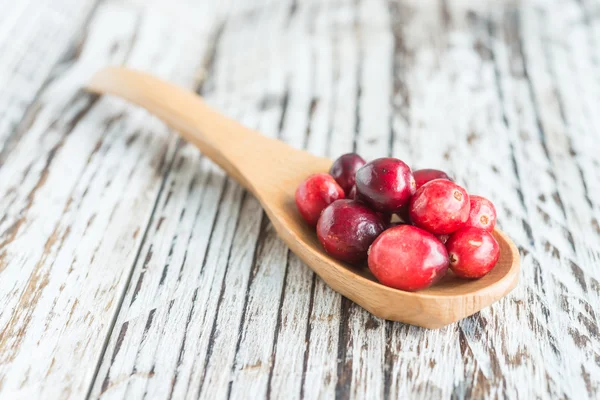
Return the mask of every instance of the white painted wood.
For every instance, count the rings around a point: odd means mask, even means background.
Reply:
[[[355,9],[353,32],[354,40],[349,44],[356,53],[357,60],[354,65],[357,102],[355,112],[355,150],[367,160],[371,160],[390,155],[391,115],[391,105],[393,38],[389,29],[389,16],[386,2],[381,1],[359,3]],[[347,310],[342,316],[340,330],[342,339],[338,345],[338,353],[343,355],[342,365],[338,367],[338,380],[336,390],[336,395],[353,398],[383,397],[384,390],[385,321],[378,319],[345,298],[342,302],[342,310]],[[340,65],[345,69],[349,65]]]
[[[309,321],[312,291],[315,275],[294,253],[288,252],[287,264],[284,268],[286,273],[278,314],[277,325],[273,345],[268,392],[272,398],[300,399],[302,391],[302,379],[306,354],[306,337]],[[287,64],[290,65],[287,82],[288,100],[280,138],[295,147],[302,148],[306,146],[312,134],[310,125],[319,95],[315,79],[318,62],[315,55],[314,43],[302,39],[310,32],[315,32],[314,21],[317,15],[315,7],[300,7],[296,11],[289,25],[286,40],[298,44],[290,55]]]
[[[353,136],[351,127],[344,136],[345,141],[341,143],[333,138],[336,132],[342,132],[334,124],[351,123],[354,113],[346,114],[348,118],[344,120],[339,112],[333,112],[348,102],[342,98],[343,85],[338,84],[343,77],[338,75],[345,69],[340,69],[340,54],[335,52],[339,48],[337,44],[343,35],[336,34],[343,24],[347,24],[347,17],[351,8],[348,2],[341,6],[339,2],[329,1],[323,8],[310,17],[316,37],[312,50],[314,59],[313,98],[318,102],[311,104],[312,116],[309,122],[310,133],[307,143],[307,149],[312,153],[331,157],[340,155],[344,148],[351,149]],[[334,292],[322,281],[313,275],[312,301],[309,305],[308,325],[305,337],[306,342],[301,392],[304,398],[330,398],[334,396],[337,379],[338,349],[341,296]],[[341,134],[337,136],[338,140],[342,138]]]
[[[572,112],[581,106],[576,94],[572,94],[559,79],[567,79],[572,73],[566,70],[560,57],[567,52],[559,47],[557,32],[567,36],[571,30],[567,23],[570,18],[580,16],[578,4],[565,4],[558,10],[537,11],[530,8],[525,16],[532,20],[530,28],[538,28],[538,34],[524,30],[524,46],[530,80],[532,84],[532,95],[541,119],[540,129],[543,137],[544,152],[554,172],[552,182],[556,190],[546,202],[557,208],[559,212],[550,213],[550,235],[543,241],[544,249],[560,264],[551,269],[552,279],[561,282],[554,289],[554,301],[559,311],[555,327],[558,332],[569,332],[568,336],[560,341],[559,354],[576,354],[562,359],[560,375],[569,377],[571,395],[576,397],[593,396],[594,392],[589,376],[600,376],[600,367],[590,359],[587,354],[598,354],[598,343],[590,343],[588,338],[598,336],[598,321],[595,312],[598,305],[598,286],[590,288],[592,295],[588,295],[588,281],[597,281],[599,273],[593,268],[586,274],[579,265],[578,252],[587,252],[580,238],[587,236],[576,224],[576,220],[581,217],[591,221],[590,205],[585,199],[585,190],[580,176],[578,163],[572,161],[572,138],[579,136],[572,123],[578,119]],[[588,243],[596,250],[600,242],[599,235],[593,235]],[[557,31],[551,34],[547,24],[560,18]],[[597,141],[592,148],[600,149]],[[589,179],[591,183],[597,181],[597,177]]]
[[[99,4],[83,34],[75,35],[94,3],[62,1],[37,6],[28,0],[9,5],[0,17],[0,84],[0,178],[0,397],[17,398],[101,398],[419,398],[596,398],[600,387],[600,342],[598,334],[600,235],[599,176],[600,28],[595,4],[575,1],[499,2],[384,0],[177,2],[106,1]],[[161,123],[144,112],[111,98],[94,99],[78,90],[89,74],[102,65],[122,62],[198,90],[218,109],[265,134],[331,157],[356,149],[367,159],[392,154],[419,168],[444,168],[471,191],[492,198],[498,207],[500,225],[520,247],[523,267],[520,286],[502,301],[461,322],[439,330],[427,330],[379,320],[331,291],[279,241],[256,200],[190,146],[177,140]]]
[[[289,249],[278,237],[271,224],[264,218],[257,247],[254,264],[251,269],[242,321],[237,346],[235,360],[230,378],[228,397],[235,398],[251,397],[264,398],[269,392],[273,377],[274,352],[276,339],[284,316],[285,308],[280,310],[285,293],[285,280],[290,267]],[[307,88],[298,88],[298,80],[308,78],[308,71],[305,67],[307,60],[294,59],[295,55],[288,53],[286,59],[275,61],[275,66],[283,67],[283,83],[279,92],[274,92],[275,96],[280,98],[279,116],[277,120],[271,118],[259,124],[259,130],[272,137],[279,137],[296,146],[302,146],[304,133],[292,127],[300,121],[305,125],[305,115],[299,114],[307,108],[301,107]],[[281,47],[288,40],[288,35],[293,36],[294,27],[303,20],[297,12],[289,19],[289,2],[271,8],[271,16],[262,23],[266,34],[275,34],[275,29],[283,36],[274,38],[263,46],[258,46],[259,55],[262,48],[265,53]],[[255,101],[260,101],[260,92],[253,93]],[[269,73],[268,65],[264,65],[261,73]],[[284,62],[295,61],[291,67],[285,67]],[[278,31],[285,24],[287,25],[283,32]],[[288,357],[292,354],[281,352]],[[262,14],[259,21],[266,17]],[[219,356],[213,353],[213,359]],[[209,390],[206,398],[210,398]]]
[[[225,398],[230,392],[233,371],[241,364],[240,368],[246,368],[245,360],[237,360],[238,344],[242,340],[239,328],[246,317],[249,298],[247,294],[253,274],[257,273],[258,251],[265,243],[266,220],[258,203],[254,198],[246,194],[239,224],[241,230],[239,238],[232,244],[232,255],[228,263],[227,274],[221,290],[219,311],[212,326],[211,350],[198,367],[198,377],[191,381],[193,390],[188,391],[188,398],[195,398],[197,390],[201,398]],[[265,80],[260,83],[249,81],[238,82],[235,86],[227,85],[228,75],[224,74],[220,87],[230,86],[231,106],[235,109],[238,98],[243,97],[249,100],[250,109],[243,106],[240,118],[246,125],[256,127],[268,135],[276,136],[282,113],[281,104],[284,92],[284,76],[275,70],[269,74],[260,73],[260,68],[268,68],[268,63],[251,70],[254,76],[264,76]],[[241,21],[242,13],[239,17],[234,14],[227,24],[233,29],[225,29],[219,60],[219,68],[235,75],[244,75],[248,57],[254,57],[253,49],[247,42],[257,40],[252,36],[248,37],[248,31],[235,29]],[[260,54],[265,54],[269,57],[277,40],[276,36],[269,35],[269,39],[258,48]],[[260,359],[251,361],[250,365],[267,372],[269,360]],[[266,22],[261,25],[263,35],[274,27]],[[260,115],[252,109],[252,105],[265,108]],[[284,271],[285,258],[279,265],[280,271]],[[269,376],[263,373],[262,388]],[[276,297],[279,289],[275,288],[271,296]],[[265,340],[265,345],[271,345],[273,341]],[[261,91],[266,87],[266,94]],[[275,285],[282,284],[276,280]]]
[[[457,113],[449,108],[457,101],[457,93],[466,92],[469,88],[461,88],[461,84],[454,85],[445,72],[456,53],[451,53],[447,48],[449,38],[440,4],[432,2],[421,3],[414,1],[390,5],[393,18],[392,30],[397,56],[392,60],[395,72],[391,84],[394,110],[393,131],[393,155],[407,161],[415,168],[435,168],[444,169],[454,176],[461,177],[455,170],[455,165],[445,158],[446,151],[454,142],[450,132],[455,118],[470,118],[472,114]],[[460,392],[455,390],[462,382],[462,359],[459,349],[459,337],[456,325],[432,331],[386,322],[387,345],[385,351],[385,391],[390,398],[409,398],[416,395],[425,398],[450,398],[454,391],[460,399]],[[465,54],[458,54],[457,64],[464,68]]]
[[[62,56],[67,62],[69,57],[67,50],[74,52],[78,42],[75,35],[81,27],[94,7],[96,0],[61,0],[49,2],[45,1],[35,4],[31,1],[8,2],[0,7],[2,11],[2,23],[0,27],[0,87],[2,88],[0,96],[0,152],[6,146],[8,137],[16,134],[15,129],[43,84],[47,80],[52,69]],[[0,166],[3,159],[0,154]]]
[[[0,288],[1,360],[0,375],[3,396],[13,398],[85,396],[95,376],[95,369],[130,271],[160,184],[159,178],[173,138],[161,123],[128,106],[118,109],[115,102],[109,99],[95,100],[79,90],[90,74],[103,65],[127,60],[130,65],[144,64],[149,70],[179,82],[192,82],[195,69],[189,57],[187,76],[183,74],[176,57],[180,54],[196,53],[198,65],[202,56],[202,45],[188,40],[189,32],[209,34],[206,30],[181,25],[190,10],[182,8],[168,18],[164,12],[167,3],[139,4],[117,4],[110,2],[99,7],[89,25],[81,51],[43,91],[33,107],[38,111],[26,133],[17,143],[0,170],[0,191],[2,195],[1,252],[4,266]],[[167,42],[154,39],[178,31],[185,34],[173,35]]]

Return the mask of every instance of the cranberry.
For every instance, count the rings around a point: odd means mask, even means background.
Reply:
[[[342,189],[331,176],[325,173],[320,173],[312,175],[298,186],[295,196],[296,205],[299,211],[302,216],[310,226],[315,226],[323,210],[330,204],[336,200],[346,198]]]
[[[362,197],[358,194],[356,189],[356,185],[354,185],[349,193],[348,197],[347,198],[362,202],[362,203],[366,203]],[[384,222],[387,226],[390,226],[393,214],[386,213],[380,212],[376,212]]]
[[[480,278],[487,274],[497,263],[499,256],[499,245],[492,235],[486,230],[471,227],[467,227],[459,230],[451,235],[446,245],[449,255],[450,263],[450,267],[455,274],[462,278]]]
[[[386,226],[379,216],[364,204],[353,200],[336,200],[323,211],[317,225],[317,236],[327,253],[337,259],[355,264],[365,260],[367,256],[368,249],[372,242],[385,230]]]
[[[493,231],[496,224],[496,211],[492,202],[485,198],[480,196],[472,195],[470,198],[470,210],[469,217],[465,225],[486,230],[490,232]]]
[[[356,184],[358,193],[365,202],[375,210],[380,212],[393,213],[398,212],[404,205],[408,203],[415,190],[415,181],[410,169],[403,161],[393,158],[380,158],[366,164],[356,172]]]
[[[410,217],[413,224],[430,232],[438,235],[451,233],[462,227],[468,219],[470,206],[469,196],[465,189],[448,180],[438,179],[427,183],[420,188],[411,199],[410,208]]]
[[[448,267],[448,256],[444,245],[433,235],[419,228],[409,225],[400,225],[387,230],[374,241],[369,251],[368,262],[369,269],[382,284],[395,288],[408,291],[420,290],[430,286],[444,276]]]
[[[452,180],[444,171],[433,169],[421,169],[413,172],[413,177],[414,175],[417,190],[426,183],[432,180],[437,179],[444,179],[452,181]]]
[[[355,178],[356,172],[367,162],[356,153],[349,153],[341,156],[334,162],[330,170],[330,174],[342,188],[348,196],[355,184]]]

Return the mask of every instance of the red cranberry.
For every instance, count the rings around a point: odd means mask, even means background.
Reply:
[[[432,180],[437,179],[444,179],[452,181],[452,180],[444,171],[433,169],[422,169],[413,171],[413,175],[415,179],[416,187],[417,190],[426,183]]]
[[[482,196],[470,195],[470,210],[469,217],[465,225],[486,230],[490,232],[494,230],[496,223],[496,211],[492,202]]]
[[[433,235],[419,228],[409,225],[400,225],[387,230],[374,241],[369,251],[368,262],[369,269],[382,284],[395,288],[408,291],[420,290],[430,286],[443,277],[448,267],[448,256],[444,245]]]
[[[356,172],[356,184],[358,193],[364,201],[376,211],[390,213],[396,213],[408,202],[415,191],[415,182],[410,169],[403,161],[393,158],[380,158],[366,164]]]
[[[462,278],[480,278],[487,274],[497,263],[499,256],[499,246],[496,240],[489,232],[482,229],[469,227],[463,228],[451,235],[446,245],[448,251],[450,262],[450,267],[455,274]]]
[[[327,253],[339,260],[355,264],[365,260],[369,246],[387,227],[378,215],[364,204],[353,200],[337,200],[323,211],[317,225],[317,236]]]
[[[438,235],[451,233],[462,227],[468,219],[470,206],[469,196],[465,189],[448,180],[438,179],[427,183],[420,188],[411,199],[410,208],[410,217],[413,224],[430,232]]]
[[[310,226],[315,226],[323,210],[330,204],[336,200],[346,198],[342,189],[331,176],[325,173],[320,173],[312,175],[299,185],[296,191],[295,198],[296,204],[299,211],[302,216]]]
[[[341,156],[334,162],[330,170],[330,174],[342,188],[347,196],[349,194],[355,184],[355,178],[356,172],[367,162],[356,153],[349,153]]]

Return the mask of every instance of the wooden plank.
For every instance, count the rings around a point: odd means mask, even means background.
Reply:
[[[0,284],[1,313],[0,376],[2,393],[7,397],[83,397],[95,376],[95,369],[124,290],[160,186],[162,174],[170,162],[174,141],[164,125],[140,111],[111,99],[98,100],[78,90],[90,74],[105,64],[126,62],[183,84],[194,82],[193,73],[202,58],[203,43],[188,40],[191,31],[198,37],[207,37],[206,24],[200,24],[187,7],[165,15],[167,2],[145,6],[133,3],[118,4],[110,2],[99,7],[88,27],[85,42],[68,64],[54,71],[56,77],[43,91],[33,108],[36,115],[25,119],[22,136],[0,170],[0,201],[4,212],[0,224],[0,254],[3,261],[3,278]],[[187,70],[179,65],[182,60],[189,66]],[[204,14],[210,22],[210,9]]]
[[[563,187],[562,191],[568,228],[573,233],[573,242],[576,259],[569,262],[574,279],[568,283],[577,288],[575,292],[582,291],[587,295],[587,299],[564,297],[564,303],[570,303],[572,311],[577,317],[577,329],[569,331],[574,343],[584,354],[579,365],[572,366],[578,373],[577,382],[584,385],[589,397],[597,397],[600,387],[598,365],[595,361],[600,353],[600,344],[596,339],[598,335],[598,306],[600,302],[600,277],[597,269],[586,266],[597,265],[600,259],[600,230],[597,222],[600,217],[600,209],[598,201],[593,194],[600,192],[600,178],[597,173],[597,165],[600,165],[598,135],[598,116],[590,110],[598,105],[597,95],[599,88],[595,65],[598,55],[597,40],[600,26],[591,17],[592,11],[588,4],[576,3],[563,10],[549,10],[547,21],[560,19],[561,11],[585,22],[574,26],[569,26],[563,21],[558,21],[564,36],[569,42],[569,47],[553,46],[547,54],[557,89],[556,94],[566,128],[563,135],[553,135],[549,137],[549,152],[557,166],[557,179]],[[561,81],[573,76],[573,83],[570,87]]]
[[[255,350],[238,337],[237,326],[244,324],[247,340],[251,340],[258,310],[263,308],[264,295],[270,295],[273,288],[262,280],[273,273],[275,285],[283,285],[287,248],[277,239],[270,225],[260,223],[263,213],[255,199],[243,193],[237,184],[227,180],[227,194],[222,198],[218,195],[225,181],[222,173],[208,162],[202,162],[202,169],[208,168],[213,178],[200,190],[206,196],[216,196],[212,206],[206,205],[207,199],[187,193],[189,186],[205,181],[183,171],[197,170],[199,164],[172,170],[166,184],[169,189],[162,196],[152,226],[161,225],[149,231],[147,242],[134,272],[127,299],[115,326],[144,325],[153,309],[148,304],[161,309],[167,308],[179,292],[196,294],[178,300],[178,309],[183,309],[189,316],[176,332],[159,328],[132,336],[124,336],[122,340],[113,335],[93,391],[93,396],[116,397],[141,395],[145,390],[181,397],[222,397],[238,386],[230,387],[230,371],[243,379],[247,364],[254,353],[242,353],[248,349]],[[263,72],[264,65],[247,62],[256,56],[256,52],[268,52],[277,42],[275,36],[261,48],[247,45],[255,38],[247,35],[251,26],[255,31],[255,19],[248,19],[244,12],[230,15],[214,46],[214,67],[206,71],[210,78],[204,86],[203,92],[207,99],[222,107],[229,107],[228,111],[249,126],[257,126],[264,132],[276,135],[280,125],[282,108],[267,104],[263,92],[248,84],[243,76],[264,76],[273,96],[283,98],[283,80]],[[129,347],[142,351],[147,342],[153,348],[146,363],[112,360],[109,356],[114,349],[127,356]],[[240,98],[246,98],[247,104],[271,108],[259,114],[251,108],[235,110]],[[281,291],[274,289],[272,329],[267,334],[273,335]],[[171,343],[179,357],[173,359],[173,352],[156,350],[161,343]],[[257,34],[269,34],[278,24],[276,19],[270,24],[264,24]],[[268,379],[268,361],[259,357],[256,362],[264,361],[263,390]],[[270,357],[273,342],[267,340],[266,357]],[[197,260],[203,260],[201,274],[195,267]],[[272,11],[267,9],[262,18],[273,18]],[[188,157],[197,158],[197,152],[189,151]],[[265,335],[264,330],[258,330],[253,335]],[[162,210],[161,203],[170,203],[169,207]],[[287,17],[287,8],[282,10],[281,17]],[[194,226],[191,235],[186,225]],[[132,374],[132,371],[146,371],[142,374]],[[170,317],[158,323],[169,323]],[[253,285],[254,278],[262,284]],[[206,224],[206,220],[214,220],[213,224]],[[239,29],[250,22],[245,30]],[[191,245],[196,251],[189,251]]]
[[[599,272],[592,268],[581,269],[580,265],[593,265],[593,259],[598,259],[600,237],[592,233],[591,221],[594,217],[594,203],[585,194],[585,181],[581,181],[582,169],[572,155],[575,151],[572,144],[574,139],[585,135],[584,131],[593,132],[593,128],[578,128],[576,124],[581,116],[580,110],[585,108],[576,92],[561,81],[572,75],[572,68],[565,57],[587,60],[586,54],[577,54],[575,46],[558,46],[557,41],[569,36],[572,32],[568,16],[581,17],[581,7],[575,2],[567,2],[556,8],[549,8],[543,11],[527,8],[522,18],[529,24],[523,24],[522,49],[528,66],[526,75],[538,119],[538,127],[544,152],[554,172],[552,176],[556,191],[544,202],[547,208],[549,202],[561,212],[550,214],[550,223],[555,226],[554,235],[544,242],[545,250],[560,262],[560,267],[552,271],[552,278],[558,281],[555,290],[555,303],[561,310],[557,328],[559,332],[568,332],[568,336],[560,341],[562,354],[570,355],[562,360],[568,372],[568,380],[571,385],[571,395],[575,397],[596,397],[598,390],[589,378],[600,376],[600,367],[592,358],[600,356],[600,347],[589,339],[598,337],[598,321],[596,313],[600,291],[598,284]],[[598,79],[598,71],[577,71],[579,75],[595,83]],[[550,33],[548,23],[556,24],[557,30]],[[597,175],[589,180],[591,185],[597,184],[599,179]],[[588,228],[583,231],[579,220],[587,221]],[[600,149],[598,142],[591,141],[592,149]]]
[[[350,126],[354,115],[351,111],[344,119],[338,109],[347,107],[352,103],[345,92],[346,85],[339,83],[349,74],[341,74],[347,69],[340,69],[341,63],[345,61],[340,50],[349,46],[339,46],[341,39],[350,36],[339,33],[348,31],[352,7],[349,2],[342,3],[332,1],[323,5],[316,15],[311,16],[316,41],[313,45],[314,68],[313,81],[314,101],[309,110],[310,115],[308,128],[310,130],[306,147],[310,152],[331,157],[346,149],[351,149],[354,135]],[[338,348],[341,296],[334,292],[320,279],[313,274],[313,280],[310,290],[310,301],[308,307],[308,323],[305,337],[306,345],[303,362],[302,385],[300,394],[301,398],[330,398],[334,396],[337,380]],[[339,123],[348,128],[340,129]],[[346,130],[346,135],[338,135]]]
[[[557,259],[548,244],[552,242],[562,247],[568,243],[560,226],[562,217],[557,202],[550,203],[543,200],[557,194],[553,168],[547,157],[536,103],[529,80],[529,60],[524,58],[523,37],[526,23],[532,23],[528,19],[530,8],[523,8],[520,15],[514,14],[508,16],[503,27],[498,27],[500,35],[505,34],[507,45],[505,60],[498,56],[497,63],[498,73],[501,80],[500,87],[503,94],[503,103],[509,129],[507,130],[521,195],[522,206],[527,216],[526,228],[530,245],[524,255],[529,267],[524,270],[524,275],[529,283],[524,303],[529,316],[529,329],[541,339],[539,346],[527,348],[524,355],[525,359],[545,359],[544,369],[530,366],[532,376],[539,386],[529,388],[530,393],[539,393],[542,387],[550,397],[573,396],[571,382],[561,380],[565,372],[564,358],[561,354],[566,343],[564,339],[559,341],[557,337],[565,335],[557,328],[560,321],[568,321],[571,317],[564,312],[556,301],[556,291],[560,289],[559,283],[562,278],[553,274],[560,269],[561,260]],[[537,171],[534,175],[526,171]]]
[[[285,278],[279,303],[275,311],[278,315],[274,332],[274,336],[268,381],[267,394],[268,398],[278,398],[299,399],[302,391],[302,377],[307,343],[306,336],[309,322],[311,294],[315,274],[296,256],[288,250]],[[286,39],[296,44],[294,51],[289,57],[287,64],[292,66],[287,75],[287,83],[289,94],[285,116],[280,134],[281,138],[294,147],[305,148],[311,135],[310,125],[319,95],[315,80],[317,62],[314,47],[315,40],[305,40],[311,31],[315,33],[314,20],[321,13],[318,8],[305,3],[299,3],[288,25]]]
[[[354,18],[354,40],[352,44],[356,52],[356,62],[352,64],[355,69],[356,104],[354,130],[356,134],[354,148],[364,159],[371,160],[388,155],[392,152],[390,146],[391,132],[391,100],[392,75],[393,37],[391,33],[387,3],[383,1],[372,1],[357,3]],[[336,397],[345,398],[381,398],[384,393],[385,321],[375,317],[357,305],[344,298],[341,305],[340,339],[338,345],[338,354],[341,359],[338,367]],[[340,68],[349,68],[344,63]]]
[[[63,56],[63,62],[68,62],[72,55],[67,52],[67,46],[72,45],[71,53],[75,52],[79,43],[72,43],[73,35],[80,30],[82,24],[86,21],[96,2],[95,0],[61,0],[36,4],[30,1],[10,2],[2,6],[2,26],[0,26],[0,86],[2,90],[0,94],[0,167],[7,153],[8,138],[19,133],[14,131],[21,120],[55,65]]]
[[[228,395],[232,398],[253,397],[261,398],[280,397],[299,398],[305,346],[304,338],[312,277],[310,272],[302,271],[302,264],[279,238],[269,221],[264,231],[248,288],[246,302]],[[288,3],[273,8],[274,13],[269,20],[271,34],[283,27],[279,38],[270,43],[274,48],[290,43],[295,43],[294,50],[275,63],[275,68],[283,68],[283,91],[278,93],[282,101],[280,107],[281,114],[277,126],[261,126],[261,131],[270,136],[278,136],[292,146],[303,147],[305,142],[307,122],[312,94],[310,85],[312,61],[310,55],[309,41],[304,40],[308,23],[307,9],[300,3],[291,15]],[[293,315],[296,310],[300,315]]]
[[[400,93],[395,103],[399,109],[394,122],[396,147],[410,146],[413,165],[420,167],[440,167],[451,172],[472,191],[494,198],[500,214],[500,224],[519,245],[523,255],[523,277],[521,285],[508,298],[449,329],[433,332],[421,332],[417,329],[391,326],[391,340],[387,360],[391,381],[390,396],[463,397],[516,397],[526,388],[529,397],[586,396],[582,389],[593,384],[570,384],[569,380],[582,379],[580,369],[584,352],[568,340],[559,340],[570,328],[589,337],[577,315],[561,308],[560,301],[554,300],[574,278],[568,259],[554,260],[554,248],[568,249],[569,243],[560,209],[556,204],[545,205],[537,198],[550,198],[559,189],[551,176],[561,174],[549,165],[541,142],[537,140],[536,113],[521,68],[520,37],[531,39],[541,27],[533,28],[528,18],[517,25],[517,9],[493,9],[483,12],[475,6],[447,2],[440,11],[405,3],[396,6],[395,12],[403,18],[395,29],[400,75],[405,80],[395,85]],[[552,217],[536,215],[538,209],[545,210]],[[519,27],[531,27],[531,32],[519,33]],[[448,380],[448,369],[458,371]],[[505,162],[513,158],[514,170]],[[566,382],[563,377],[567,368],[570,376]],[[548,179],[539,178],[546,170]],[[587,295],[579,290],[577,297]],[[525,138],[528,147],[521,147]]]
[[[528,224],[527,209],[518,195],[524,190],[520,180],[522,170],[510,168],[513,151],[509,138],[515,127],[505,114],[505,93],[502,89],[498,64],[505,62],[503,55],[507,47],[513,44],[495,36],[494,22],[516,13],[515,9],[498,9],[471,15],[452,8],[448,10],[450,24],[453,29],[462,28],[467,30],[472,38],[464,44],[472,59],[461,74],[466,83],[483,82],[484,90],[479,89],[471,98],[464,96],[461,107],[465,108],[472,103],[476,104],[464,125],[463,131],[455,134],[462,143],[468,143],[468,154],[459,151],[453,163],[466,166],[462,171],[465,185],[472,191],[494,199],[502,219],[500,226],[516,239],[523,256],[532,251],[525,228]],[[525,328],[536,311],[530,310],[521,313],[520,304],[536,305],[527,299],[525,290],[532,284],[526,275],[523,283],[506,299],[458,324],[459,350],[462,360],[457,366],[463,375],[462,382],[451,390],[459,396],[516,396],[524,390],[518,383],[527,377],[536,380],[538,389],[545,377],[533,370],[534,366],[529,360],[539,359],[541,355],[538,348],[529,348],[522,345],[536,339],[530,329]],[[532,271],[531,264],[536,261],[527,257],[523,262],[523,270]],[[527,396],[541,396],[532,385],[527,387]],[[461,163],[457,157],[473,157],[472,163]],[[516,332],[521,336],[522,340],[512,340]],[[493,343],[494,352],[490,350],[486,343]],[[514,377],[514,382],[506,379],[507,374]],[[472,80],[471,76],[477,76],[477,81]]]
[[[270,352],[266,351],[260,354],[245,352],[246,358],[238,355],[239,349],[247,343],[242,344],[244,332],[241,326],[255,326],[260,316],[255,314],[260,298],[253,299],[254,305],[248,308],[251,286],[262,281],[256,278],[257,274],[264,277],[266,273],[273,272],[274,277],[267,280],[274,290],[266,288],[271,292],[265,302],[270,303],[271,311],[266,317],[273,327],[278,313],[272,309],[280,298],[286,260],[285,248],[274,238],[272,229],[257,201],[251,195],[245,195],[252,206],[241,219],[251,232],[247,237],[247,251],[242,246],[243,262],[235,263],[239,256],[232,258],[220,295],[218,314],[213,317],[211,336],[207,351],[201,355],[203,363],[198,368],[198,377],[193,383],[194,391],[188,393],[188,397],[194,398],[197,390],[200,398],[226,398],[234,389],[234,375],[257,371],[263,376],[259,389],[264,392],[268,378]],[[227,24],[233,28],[225,34],[230,40],[222,44],[220,56],[221,69],[237,79],[237,85],[229,85],[231,92],[223,91],[232,97],[231,107],[239,107],[243,110],[241,120],[244,124],[258,128],[261,132],[275,138],[285,117],[286,101],[284,72],[274,50],[279,43],[279,35],[272,34],[283,22],[288,10],[283,8],[273,14],[265,14],[265,9],[257,16],[261,28],[257,30],[255,24],[251,30],[253,34],[249,35],[248,26],[238,19],[243,17],[234,14]],[[272,346],[273,332],[266,329],[262,332],[252,332],[245,340],[254,343],[257,334],[265,334],[264,346]],[[248,61],[255,51],[268,58],[268,63],[258,65]],[[268,248],[276,250],[275,266],[264,265],[269,260]],[[247,72],[254,83],[258,79],[259,85],[248,85],[239,79]],[[250,100],[245,107],[236,100],[242,97]],[[262,45],[250,47],[246,39]],[[269,23],[269,16],[278,22]],[[217,92],[222,91],[225,85],[221,85]]]
[[[391,103],[393,107],[392,136],[393,155],[406,161],[414,168],[436,168],[443,169],[456,176],[460,176],[444,156],[452,140],[447,133],[451,124],[447,119],[449,114],[444,113],[444,107],[456,99],[445,73],[447,52],[445,37],[446,23],[441,2],[428,2],[406,1],[402,2],[389,2],[394,42],[393,75]],[[462,375],[456,367],[461,358],[458,347],[458,337],[456,327],[452,326],[433,331],[396,323],[386,322],[385,373],[385,394],[390,398],[450,398],[455,381]]]

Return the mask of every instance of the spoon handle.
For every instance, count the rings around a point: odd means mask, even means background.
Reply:
[[[248,189],[256,194],[255,181],[269,169],[265,162],[269,154],[278,154],[281,150],[288,151],[290,147],[279,141],[268,138],[226,117],[209,107],[200,97],[189,91],[145,73],[121,67],[106,67],[95,74],[87,85],[87,90],[99,94],[111,94],[125,99],[146,109],[164,121],[173,128],[186,140],[199,148],[201,152],[221,167],[231,176]]]

